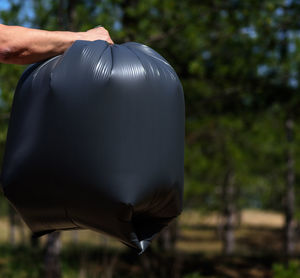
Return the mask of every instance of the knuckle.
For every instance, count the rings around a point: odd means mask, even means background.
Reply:
[[[108,32],[106,28],[102,27],[100,27],[102,31],[107,32]]]

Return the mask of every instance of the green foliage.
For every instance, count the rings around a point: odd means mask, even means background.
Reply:
[[[5,246],[1,245],[0,248],[1,259],[0,264],[0,276],[7,278],[37,278],[41,277],[42,269],[42,260],[41,251],[36,250],[27,248],[24,246],[20,246],[15,248],[4,245]]]
[[[300,263],[297,261],[290,261],[288,264],[288,266],[283,265],[285,264],[280,264],[278,263],[273,265],[272,269],[273,271],[273,277],[276,278],[300,278]]]
[[[200,273],[196,272],[192,272],[194,273],[187,274],[182,277],[185,278],[201,278],[205,276],[202,276]]]

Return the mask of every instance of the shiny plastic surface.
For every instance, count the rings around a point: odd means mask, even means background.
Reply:
[[[56,230],[79,229],[89,229],[111,235],[140,252],[144,251],[155,236],[182,211],[185,117],[184,96],[181,84],[174,70],[163,57],[147,46],[132,42],[111,45],[101,40],[93,42],[77,41],[63,54],[28,67],[21,77],[15,92],[9,125],[1,175],[1,184],[5,195],[35,235],[39,236]]]

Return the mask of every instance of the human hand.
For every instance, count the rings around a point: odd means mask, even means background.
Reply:
[[[106,41],[111,44],[114,44],[109,34],[109,32],[103,27],[99,26],[82,33],[81,32],[81,36],[82,40],[93,41],[98,40],[102,40]]]

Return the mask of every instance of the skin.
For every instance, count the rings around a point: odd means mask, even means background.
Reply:
[[[111,44],[113,43],[107,30],[102,27],[97,27],[84,32],[54,31],[49,31],[29,28],[18,26],[9,26],[0,24],[0,63],[15,64],[19,64],[21,65],[34,63],[57,55],[61,54],[73,44],[77,40],[85,40],[89,41],[102,40],[106,41]]]

